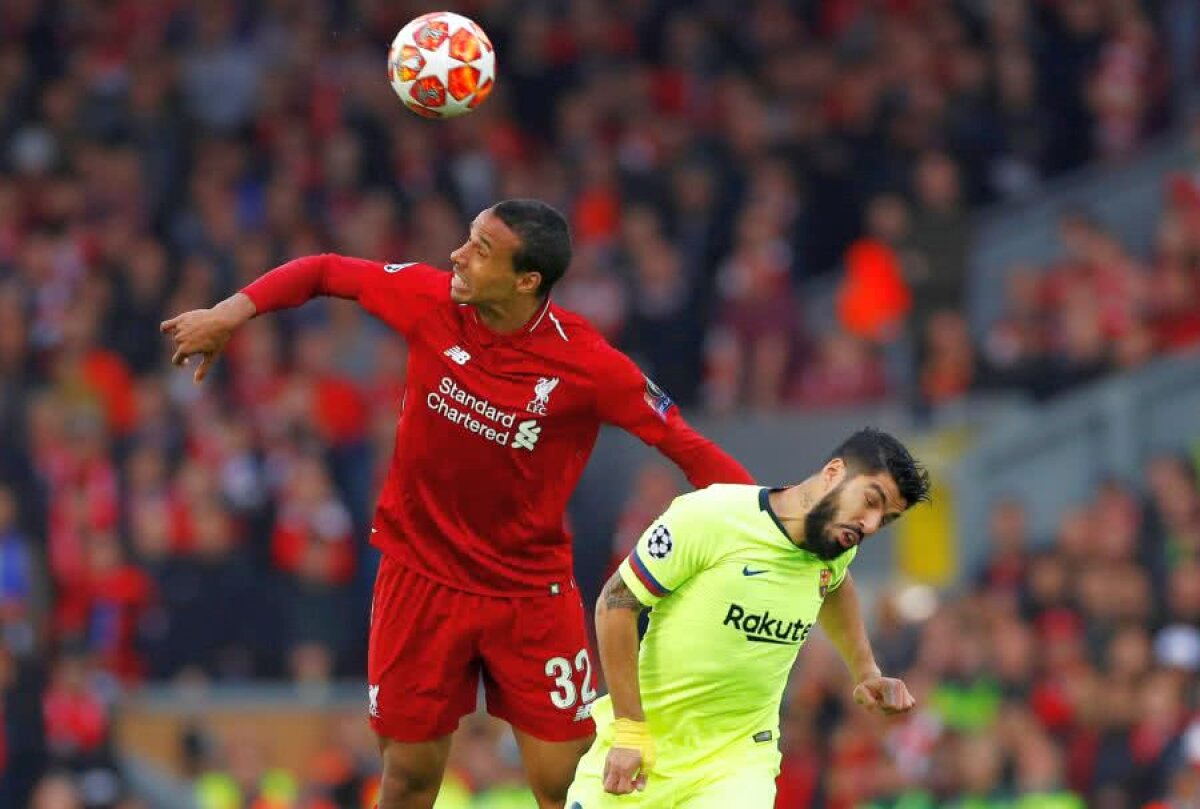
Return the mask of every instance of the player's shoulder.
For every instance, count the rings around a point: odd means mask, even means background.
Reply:
[[[598,381],[611,377],[623,362],[630,362],[620,350],[611,345],[599,331],[582,315],[559,306],[551,301],[537,327],[538,349],[543,355],[557,358],[584,371],[586,375]]]
[[[418,294],[426,294],[450,300],[451,273],[435,266],[421,262],[390,262],[380,264],[381,272],[395,283],[411,289]]]
[[[572,350],[600,348],[606,346],[610,348],[602,336],[586,318],[575,312],[560,306],[551,300],[546,309],[541,330],[546,339],[570,345]]]
[[[671,510],[701,520],[714,523],[724,523],[748,513],[758,512],[759,506],[761,487],[754,484],[731,484],[717,483],[707,487],[680,495],[672,503]]]

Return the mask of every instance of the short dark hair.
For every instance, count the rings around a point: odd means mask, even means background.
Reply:
[[[908,508],[920,502],[929,502],[931,482],[928,471],[917,461],[900,441],[888,433],[872,428],[864,428],[849,436],[830,454],[829,459],[840,458],[845,464],[850,475],[873,474],[886,471],[894,480]]]
[[[520,240],[520,246],[513,254],[514,269],[519,272],[538,272],[541,276],[538,294],[545,297],[565,273],[571,261],[572,253],[570,229],[564,216],[553,207],[541,201],[530,199],[509,199],[497,203],[492,209],[495,215],[509,227]]]

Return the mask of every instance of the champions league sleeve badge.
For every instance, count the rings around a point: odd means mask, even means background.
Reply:
[[[666,559],[671,553],[673,549],[673,541],[669,530],[665,525],[659,524],[654,528],[647,541],[647,549],[650,556],[655,559],[660,560]]]
[[[644,394],[644,399],[647,405],[657,413],[659,417],[665,420],[667,413],[674,403],[670,396],[648,377],[644,379],[646,383]]]

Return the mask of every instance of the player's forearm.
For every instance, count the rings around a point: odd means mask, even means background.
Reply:
[[[658,450],[680,467],[692,485],[699,489],[715,483],[731,483],[752,484],[755,480],[742,465],[713,442],[692,429],[677,413],[672,413],[669,433],[657,446]]]
[[[862,617],[854,582],[848,572],[842,584],[826,597],[819,615],[819,623],[837,649],[856,682],[872,677],[880,676],[881,672],[874,657]]]
[[[219,314],[225,322],[227,322],[231,331],[239,327],[256,315],[258,310],[253,300],[243,292],[237,292],[219,303],[213,307],[214,313]]]
[[[615,717],[645,721],[640,695],[638,664],[638,619],[643,607],[623,583],[619,573],[615,573],[600,595],[596,609],[596,628],[600,657]]]
[[[323,254],[294,259],[266,273],[241,290],[253,302],[257,312],[262,313],[298,306],[317,296],[328,295],[344,298],[357,298],[362,287],[360,262],[331,254]]]

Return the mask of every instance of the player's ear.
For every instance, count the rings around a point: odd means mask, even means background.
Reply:
[[[517,271],[517,288],[520,292],[533,295],[537,295],[541,286],[542,277],[540,272],[532,271]]]
[[[840,458],[833,458],[826,463],[821,472],[821,478],[824,484],[825,491],[830,491],[842,482],[846,476],[846,469],[844,461]]]

